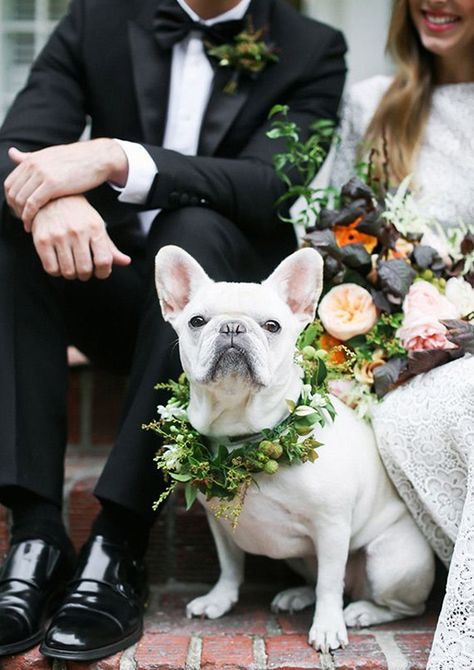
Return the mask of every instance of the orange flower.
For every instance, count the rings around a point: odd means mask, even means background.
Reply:
[[[356,229],[357,225],[362,221],[362,215],[346,226],[342,225],[335,225],[333,229],[338,245],[341,247],[345,246],[349,244],[358,243],[364,246],[368,253],[372,252],[378,242],[377,237],[363,233]]]
[[[320,345],[322,349],[328,352],[328,361],[333,364],[343,364],[346,360],[346,356],[344,350],[340,348],[343,342],[325,332],[320,338]]]

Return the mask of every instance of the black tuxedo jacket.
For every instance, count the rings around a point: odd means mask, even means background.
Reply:
[[[119,203],[115,192],[106,184],[89,196],[109,225],[120,225],[138,209],[162,208],[170,209],[193,205],[213,208],[234,222],[250,236],[267,236],[278,222],[273,202],[284,192],[284,186],[274,174],[271,156],[284,145],[266,137],[268,111],[277,103],[290,105],[290,118],[298,123],[306,136],[311,122],[319,118],[335,119],[343,85],[345,43],[341,34],[327,26],[300,15],[283,0],[252,0],[248,12],[256,28],[267,26],[266,40],[278,48],[279,62],[270,65],[254,79],[242,75],[236,95],[230,95],[222,91],[230,73],[224,68],[216,68],[212,92],[201,129],[198,156],[187,156],[162,148],[167,109],[170,78],[171,51],[162,51],[155,41],[152,29],[153,14],[159,0],[72,0],[68,13],[55,30],[33,67],[27,84],[17,97],[0,132],[0,179],[4,179],[13,167],[5,152],[12,144],[23,150],[34,150],[50,145],[74,142],[82,135],[86,120],[90,119],[92,137],[115,137],[142,143],[156,162],[159,172],[144,206],[139,208]]]

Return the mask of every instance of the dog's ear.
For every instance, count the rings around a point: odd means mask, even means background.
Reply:
[[[319,253],[311,248],[304,248],[295,252],[281,262],[271,275],[262,283],[275,290],[301,322],[305,324],[313,320],[323,284],[323,260]]]
[[[186,306],[196,291],[205,285],[213,283],[196,260],[180,247],[169,245],[161,248],[155,257],[155,282],[163,316],[166,321],[172,322]]]

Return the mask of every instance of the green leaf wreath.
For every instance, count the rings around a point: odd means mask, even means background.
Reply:
[[[178,484],[183,483],[187,510],[193,505],[199,492],[205,495],[207,500],[216,499],[213,511],[216,516],[229,519],[235,527],[242,509],[248,487],[255,482],[258,474],[273,475],[282,467],[317,460],[316,449],[321,445],[312,434],[315,426],[324,426],[329,418],[334,419],[335,410],[327,394],[326,381],[326,367],[322,356],[312,347],[303,352],[304,337],[296,356],[297,363],[302,367],[303,383],[301,395],[297,403],[287,400],[288,416],[275,427],[264,430],[259,435],[236,439],[228,438],[216,445],[195,430],[188,421],[187,412],[189,401],[189,383],[184,373],[175,381],[159,384],[154,388],[170,390],[171,396],[166,406],[157,406],[160,418],[142,427],[158,433],[163,443],[155,458],[158,469],[164,473],[170,484],[154,504],[155,509],[168,497]]]

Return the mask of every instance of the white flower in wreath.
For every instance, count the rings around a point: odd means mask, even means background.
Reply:
[[[178,472],[181,468],[181,461],[180,463],[181,455],[180,450],[178,446],[174,444],[164,445],[163,450],[161,457],[164,464],[167,470],[172,471]]]
[[[316,408],[320,408],[325,407],[327,401],[326,400],[321,394],[315,393],[312,398],[310,403],[311,407]]]
[[[182,420],[187,420],[187,413],[185,409],[181,407],[173,406],[169,406],[158,405],[157,411],[161,418],[166,421],[171,421],[175,419]]]

